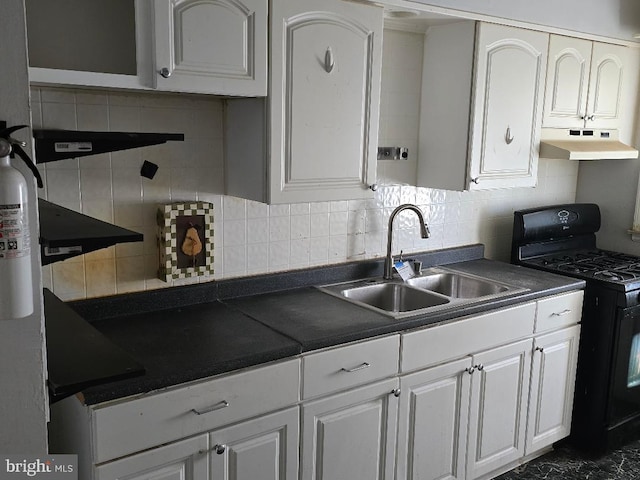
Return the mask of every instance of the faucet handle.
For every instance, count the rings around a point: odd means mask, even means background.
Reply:
[[[422,261],[417,260],[412,258],[410,259],[406,259],[405,261],[410,264],[415,275],[418,276],[422,275]]]
[[[413,260],[412,263],[414,272],[416,276],[418,276],[422,275],[422,262],[417,260]]]

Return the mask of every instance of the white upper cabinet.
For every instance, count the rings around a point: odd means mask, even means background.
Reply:
[[[538,148],[544,92],[544,70],[547,58],[548,34],[500,25],[470,22],[460,22],[455,24],[431,27],[425,37],[418,170],[418,186],[455,190],[467,190],[535,186],[537,181]]]
[[[547,68],[547,81],[543,121],[543,127],[568,128],[616,128],[620,119],[622,87],[626,60],[626,47],[555,35],[551,35],[549,45],[549,56]]]
[[[267,88],[267,26],[268,0],[103,0],[68,0],[64,2],[46,2],[26,0],[31,83],[185,92],[240,96],[265,96]]]
[[[488,24],[479,24],[476,45],[476,68],[472,112],[473,118],[469,154],[469,189],[536,186],[537,181],[538,149],[544,88],[544,68],[546,61],[548,34]]]
[[[62,2],[46,2],[35,0],[25,0],[29,54],[29,75],[31,83],[136,89],[148,89],[151,85],[152,61],[152,50],[149,19],[150,5],[147,0],[111,0],[107,2],[100,0],[66,0]]]
[[[592,52],[591,69],[585,127],[591,128],[617,128],[621,113],[623,80],[625,72],[625,68],[627,48],[621,46],[599,43],[594,43]]]
[[[267,0],[154,0],[154,31],[155,59],[154,86],[161,90],[220,94],[225,95],[265,96],[267,88]]]
[[[376,181],[377,142],[380,87],[383,19],[382,9],[374,5],[330,0],[303,0],[297,1],[275,0],[271,3],[270,88],[268,102],[235,100],[228,101],[226,131],[226,154],[227,194],[269,203],[288,203],[369,198],[372,194],[370,187]]]

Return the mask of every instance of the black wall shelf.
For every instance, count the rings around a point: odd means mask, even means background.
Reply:
[[[43,129],[34,129],[33,134],[35,141],[36,163],[42,163],[129,149],[166,143],[168,141],[184,141],[184,134],[168,133],[105,132],[65,130]]]
[[[105,222],[57,205],[39,198],[41,261],[45,265],[121,243],[143,241],[143,235],[139,233]]]

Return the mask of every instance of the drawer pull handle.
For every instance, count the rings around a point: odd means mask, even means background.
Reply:
[[[191,413],[192,412],[197,415],[202,415],[208,413],[228,407],[230,405],[225,399],[217,404],[203,410],[191,409]]]
[[[568,314],[572,312],[572,310],[570,309],[566,309],[560,312],[554,312],[550,315],[553,316],[563,316]]]
[[[341,371],[345,372],[350,373],[365,369],[370,367],[372,365],[368,364],[370,363],[364,362],[362,364],[356,367],[350,369],[342,368],[341,367]]]

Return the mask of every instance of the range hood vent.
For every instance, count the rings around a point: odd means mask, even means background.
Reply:
[[[184,141],[184,134],[168,133],[103,132],[43,129],[34,129],[35,149],[37,163],[43,163],[66,159],[111,152],[165,143],[169,141]]]
[[[619,141],[617,130],[593,130],[542,128],[539,156],[543,158],[575,160],[604,160],[627,159],[637,159],[639,154],[638,150]]]

